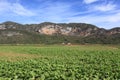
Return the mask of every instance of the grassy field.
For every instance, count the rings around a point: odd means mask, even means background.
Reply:
[[[41,45],[23,45],[15,46],[5,45],[1,45],[0,48],[0,80],[116,80],[120,79],[120,47],[116,46],[96,45],[71,45],[67,46],[59,45]]]

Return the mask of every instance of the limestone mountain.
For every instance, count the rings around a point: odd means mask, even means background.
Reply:
[[[100,28],[96,26],[91,24],[81,23],[56,23],[46,22],[38,24],[20,24],[15,22],[7,21],[8,22],[1,23],[0,26],[0,43],[60,43],[64,42],[79,43],[109,43],[120,43],[120,27],[118,27],[108,30],[101,28]]]

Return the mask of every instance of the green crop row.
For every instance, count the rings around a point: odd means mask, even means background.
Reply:
[[[25,54],[35,54],[41,57],[39,57],[23,60],[10,61],[6,58],[2,59],[0,59],[0,80],[116,80],[120,79],[120,49],[116,48],[98,46],[96,49],[96,47],[84,46],[42,46],[0,46],[1,53],[2,52],[10,53],[12,52],[16,54],[18,53]]]

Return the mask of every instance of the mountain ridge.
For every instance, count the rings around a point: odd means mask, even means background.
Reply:
[[[69,23],[59,23],[47,22],[38,23],[34,24],[36,23],[32,24],[34,23],[30,24],[22,24],[17,22],[11,21],[4,21],[6,22],[1,22],[0,25],[3,24],[17,24],[25,26],[26,25],[39,25],[44,24],[42,25],[47,24],[61,24],[62,25],[67,24],[65,25],[70,24],[84,24],[91,25],[95,26],[99,28],[99,27],[95,25],[88,23],[77,23],[73,22]],[[108,29],[104,28],[100,28],[101,29],[110,30],[116,28],[118,28],[119,30],[120,27],[115,27]]]
[[[4,22],[0,24],[0,35],[1,39],[0,40],[2,44],[2,42],[6,43],[2,40],[5,40],[1,37],[4,36],[9,39],[9,38],[18,36],[17,40],[20,36],[22,39],[22,36],[26,35],[27,32],[27,34],[29,37],[30,35],[28,35],[30,33],[31,35],[33,34],[35,35],[30,37],[29,38],[29,39],[33,37],[33,38],[37,39],[34,36],[37,35],[38,41],[37,43],[41,43],[41,40],[39,37],[42,35],[41,39],[44,35],[45,36],[47,36],[46,40],[45,37],[43,40],[47,41],[48,44],[50,38],[52,43],[68,42],[75,43],[109,43],[107,44],[112,43],[120,43],[120,27],[116,27],[108,30],[103,28],[100,28],[92,24],[82,23],[59,23],[45,22],[37,24],[22,24],[10,21],[6,21],[8,22]],[[75,41],[68,40],[74,37],[75,39]],[[11,39],[17,43],[19,43],[20,42],[13,39],[15,38]],[[55,41],[52,39],[53,35],[56,40],[57,41],[53,42]],[[61,37],[65,39],[57,40],[59,39],[56,39]],[[25,40],[27,44],[27,41],[23,37],[23,43],[24,41]],[[26,32],[24,35],[22,32]],[[32,43],[35,43],[31,41],[29,41]],[[44,41],[43,42],[44,44]]]

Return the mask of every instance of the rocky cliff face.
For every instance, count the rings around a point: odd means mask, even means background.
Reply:
[[[70,36],[88,36],[93,34],[99,29],[96,27],[92,27],[84,29],[83,29],[80,27],[74,27],[66,25],[66,27],[62,26],[61,27],[58,23],[58,26],[57,24],[55,25],[48,25],[44,26],[41,28],[40,28],[38,32],[41,34],[51,35],[58,34]]]
[[[28,24],[24,25],[13,22],[12,22],[8,21],[10,22],[5,22],[1,24],[0,25],[0,30],[10,29],[19,30],[25,30],[31,32],[40,33],[38,34],[53,35],[60,35],[75,36],[81,36],[85,37],[95,35],[111,35],[120,33],[120,27],[119,27],[112,29],[108,30],[102,29],[90,24],[80,23],[75,23],[63,24],[61,23],[59,24],[47,22],[39,24]]]
[[[91,43],[108,44],[120,44],[120,27],[118,27],[108,30],[102,28],[98,28],[97,26],[91,24],[81,23],[67,23],[69,24],[63,23],[54,23],[46,22],[38,24],[25,24],[25,25],[13,22],[8,21],[0,24],[0,44],[36,44],[40,43],[39,44],[43,43],[48,44],[65,43],[69,43],[67,42],[74,43]]]

